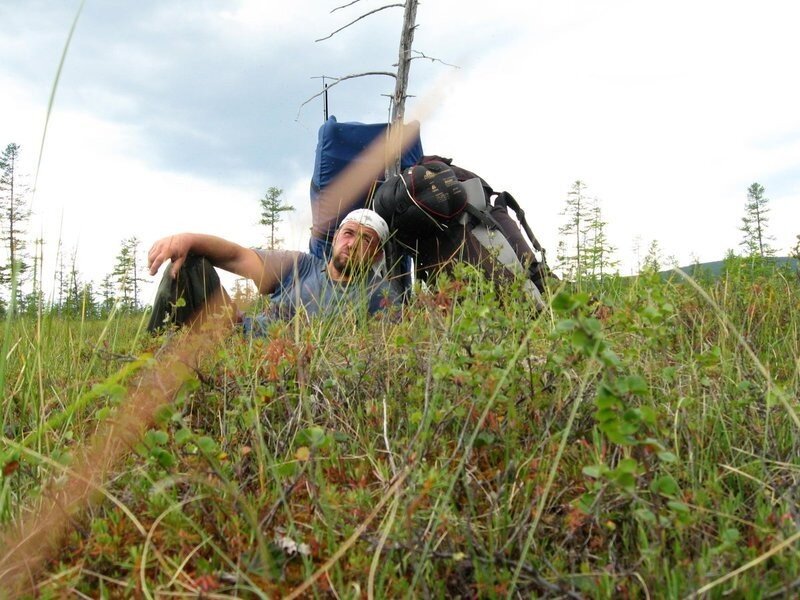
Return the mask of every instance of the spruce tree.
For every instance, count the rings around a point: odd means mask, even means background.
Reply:
[[[645,258],[642,265],[642,272],[655,273],[661,269],[662,258],[660,246],[657,240],[652,240]]]
[[[44,308],[44,295],[42,287],[42,261],[44,240],[41,238],[37,238],[34,243],[35,247],[32,266],[33,267],[31,291],[27,296],[25,300],[25,313],[29,316],[33,317],[38,315]]]
[[[57,314],[62,314],[64,309],[68,285],[68,277],[66,272],[66,268],[64,260],[63,249],[61,240],[59,238],[56,255],[56,271],[54,275],[55,294],[54,305]]]
[[[585,194],[586,186],[581,180],[576,180],[568,194],[564,209],[560,214],[566,217],[566,223],[559,228],[559,234],[563,236],[563,244],[559,244],[558,260],[566,278],[573,279],[580,285],[581,280],[586,274],[586,253],[585,242],[588,229],[588,221],[589,211],[588,200]]]
[[[285,204],[281,197],[283,190],[276,187],[269,187],[264,197],[260,199],[261,213],[260,225],[264,225],[268,228],[267,241],[267,248],[272,250],[279,248],[283,240],[276,236],[276,227],[282,219],[282,213],[296,210],[293,207]]]
[[[87,319],[97,319],[100,315],[98,305],[94,295],[94,290],[92,282],[88,282],[83,284],[79,297],[80,301],[78,307],[78,315]]]
[[[607,222],[603,220],[599,201],[595,198],[589,212],[587,224],[587,239],[585,245],[585,258],[586,270],[592,277],[601,279],[613,269],[618,263],[613,257],[616,248],[609,243],[606,233]]]
[[[116,298],[124,308],[134,308],[134,286],[131,274],[134,262],[130,247],[127,242],[127,240],[123,240],[120,250],[116,257],[114,266],[111,274],[116,292]]]
[[[747,201],[745,205],[745,215],[742,219],[742,226],[739,230],[743,232],[743,237],[740,243],[744,248],[748,256],[766,257],[775,255],[775,251],[768,243],[775,239],[767,234],[768,218],[768,198],[764,197],[765,188],[758,183],[754,183],[747,189]]]
[[[133,304],[135,308],[141,307],[141,300],[140,296],[141,288],[140,284],[145,281],[142,275],[142,263],[139,259],[139,248],[140,242],[136,236],[132,236],[126,240],[131,256],[131,265],[130,278],[132,282],[133,298]]]
[[[115,304],[116,298],[114,274],[110,273],[103,278],[100,290],[102,301],[100,305],[100,316],[108,316],[111,312]]]
[[[31,214],[25,203],[26,190],[21,184],[21,177],[18,167],[20,146],[10,142],[0,156],[0,217],[2,217],[2,229],[0,235],[7,253],[8,262],[0,266],[0,284],[8,287],[9,295],[21,299],[21,285],[25,274],[28,268],[25,252],[25,226]],[[14,282],[14,290],[10,287]]]
[[[83,301],[82,294],[83,287],[77,267],[77,249],[73,249],[67,281],[66,292],[62,313],[74,317],[81,315]]]
[[[120,251],[117,255],[111,277],[117,293],[116,297],[123,307],[135,310],[140,307],[140,300],[139,296],[140,284],[144,279],[141,275],[141,263],[138,259],[139,240],[135,236],[122,241]]]

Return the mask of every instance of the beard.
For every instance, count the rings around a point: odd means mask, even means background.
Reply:
[[[370,272],[371,261],[365,260],[360,260],[350,255],[346,255],[339,253],[332,256],[332,263],[339,273],[349,278],[359,277],[364,276]]]

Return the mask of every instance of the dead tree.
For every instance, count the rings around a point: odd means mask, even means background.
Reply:
[[[397,63],[393,65],[397,71],[369,71],[345,75],[340,77],[321,76],[331,82],[324,86],[323,90],[309,98],[300,105],[300,109],[307,104],[341,82],[351,79],[369,76],[387,76],[395,79],[395,87],[394,92],[391,96],[391,123],[402,123],[405,115],[405,104],[408,97],[408,86],[411,64],[412,60],[422,58],[433,61],[444,62],[413,50],[413,43],[416,26],[416,17],[418,0],[407,0],[401,4],[388,4],[366,12],[328,35],[314,41],[320,42],[330,38],[360,21],[376,13],[393,8],[403,8],[404,12],[400,38],[399,50]],[[386,177],[399,173],[401,152],[399,147],[393,149],[394,161],[387,169]],[[346,4],[334,8],[331,13],[347,8],[361,1],[354,0]]]

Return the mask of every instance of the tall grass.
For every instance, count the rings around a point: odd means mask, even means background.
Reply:
[[[266,338],[250,339],[234,333],[201,366],[105,486],[106,499],[78,517],[58,556],[35,580],[37,594],[140,595],[147,597],[184,592],[262,597],[287,594],[309,580],[305,594],[342,597],[497,596],[683,597],[696,593],[764,597],[793,595],[800,578],[800,561],[794,543],[800,523],[797,407],[799,370],[798,283],[794,274],[731,268],[721,279],[691,283],[654,277],[606,281],[582,295],[560,290],[544,313],[536,316],[516,289],[499,292],[467,268],[416,297],[400,318],[344,312],[334,319],[303,319],[272,325]],[[15,453],[2,480],[2,520],[9,525],[59,476],[58,463],[136,386],[135,368],[115,376],[126,357],[157,352],[162,340],[135,338],[140,324],[121,317],[108,323],[16,322],[20,341],[8,355],[3,411],[5,457],[33,432],[41,432],[31,454]]]

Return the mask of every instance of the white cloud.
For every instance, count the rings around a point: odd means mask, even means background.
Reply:
[[[773,6],[748,8],[728,3],[711,7],[674,3],[659,12],[650,5],[626,3],[564,29],[564,18],[532,28],[532,35],[486,57],[461,78],[423,131],[426,151],[453,156],[457,162],[485,176],[496,187],[510,189],[523,204],[541,241],[554,251],[560,210],[572,180],[582,179],[603,202],[612,240],[627,254],[635,235],[660,240],[662,247],[685,263],[693,251],[706,261],[721,258],[726,248],[736,246],[746,187],[757,179],[770,190],[770,177],[798,167],[800,135],[782,145],[766,148],[760,139],[789,131],[800,132],[800,118],[795,108],[800,100],[800,83],[787,75],[786,56],[796,56],[800,47],[794,35],[775,36],[775,31],[787,33],[787,17]],[[793,200],[774,200],[774,232],[782,249],[795,237],[790,228],[800,229],[797,195]],[[763,20],[761,29],[751,27],[756,13]],[[720,10],[728,19],[719,22]]]

